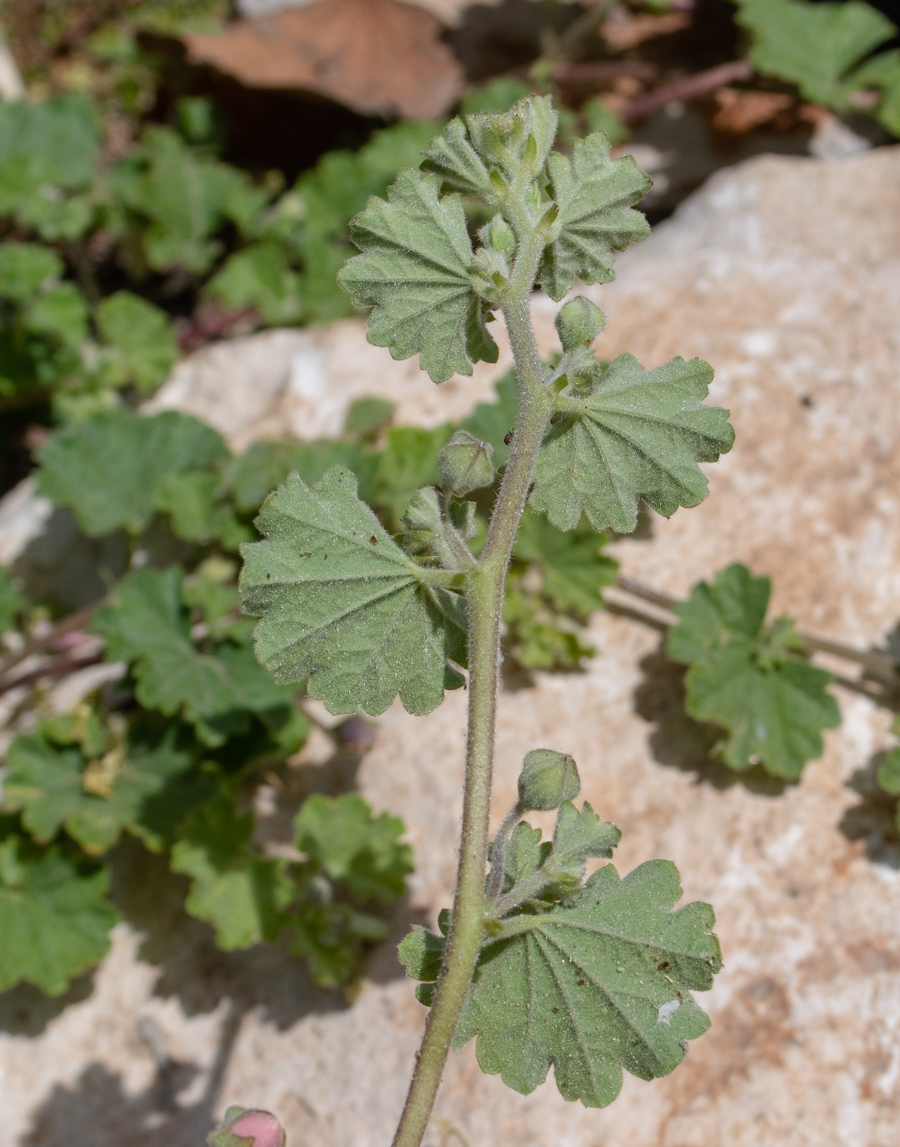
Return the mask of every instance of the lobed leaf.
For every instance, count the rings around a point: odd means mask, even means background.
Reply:
[[[241,590],[245,611],[262,618],[256,629],[256,652],[261,662],[283,682],[307,679],[309,695],[324,700],[330,712],[353,712],[361,708],[374,716],[384,711],[398,694],[409,713],[427,713],[441,702],[444,687],[457,687],[463,680],[447,663],[448,657],[460,664],[465,656],[465,606],[461,597],[423,582],[424,572],[393,542],[370,509],[357,498],[355,476],[335,466],[311,489],[295,474],[267,500],[256,523],[267,540],[245,546]]]
[[[477,1037],[476,1056],[485,1073],[500,1074],[507,1086],[527,1095],[543,1082],[552,1063],[559,1093],[588,1106],[605,1107],[619,1094],[624,1069],[644,1080],[666,1075],[684,1059],[685,1041],[702,1035],[710,1021],[691,999],[690,990],[706,990],[722,964],[718,942],[710,930],[714,922],[712,908],[699,902],[672,912],[681,892],[676,868],[666,861],[650,861],[620,880],[612,864],[599,869],[576,896],[546,913],[512,918],[520,933],[484,946],[453,1043],[457,1048]]]
[[[7,773],[4,784],[4,803],[7,808],[22,811],[22,823],[39,843],[49,843],[62,827],[90,854],[99,855],[109,850],[125,829],[131,829],[152,847],[160,847],[161,841],[142,821],[143,811],[173,778],[183,773],[193,764],[193,753],[178,743],[177,730],[170,728],[162,737],[148,741],[140,737],[121,745],[103,746],[92,759],[88,746],[54,742],[45,730],[15,738],[7,751]]]
[[[171,410],[152,416],[141,416],[122,410],[103,411],[56,431],[38,453],[41,467],[38,478],[39,490],[59,505],[72,509],[82,529],[90,536],[101,536],[123,527],[138,531],[147,526],[154,512],[154,499],[168,476],[211,467],[229,457],[227,448],[217,431],[192,417]]]
[[[577,528],[567,533],[556,528],[540,515],[526,508],[515,542],[514,557],[541,572],[543,593],[561,610],[573,609],[584,617],[604,606],[602,589],[616,582],[618,562],[601,551],[606,539],[599,538],[593,530]]]
[[[7,824],[0,829],[0,992],[22,981],[32,982],[51,996],[64,993],[72,978],[103,958],[109,949],[109,933],[119,917],[106,896],[109,875],[105,870],[83,873],[56,849],[40,853]]]
[[[739,10],[736,21],[752,33],[753,41],[750,51],[750,60],[759,72],[796,84],[804,97],[831,106],[843,106],[854,85],[847,81],[847,73],[874,48],[894,35],[896,30],[889,19],[869,4],[854,0],[843,3],[811,3],[806,0],[736,0]]]
[[[292,887],[284,872],[285,861],[260,858],[248,848],[253,829],[253,814],[239,815],[230,799],[223,795],[194,811],[182,836],[173,846],[171,857],[172,871],[191,877],[192,883],[185,904],[188,913],[215,926],[217,945],[225,950],[245,948],[261,940],[273,941],[286,923],[284,912],[291,900]]]
[[[697,505],[708,493],[708,483],[697,463],[714,461],[732,446],[734,435],[726,410],[702,405],[713,371],[703,361],[675,359],[647,373],[632,355],[619,356],[604,372],[587,396],[562,394],[557,401],[558,416],[539,452],[530,504],[561,530],[574,530],[584,514],[595,530],[611,529],[628,534],[636,528],[639,497],[643,497],[658,512],[669,517],[677,508]]]
[[[388,192],[387,201],[372,196],[366,208],[351,224],[351,235],[363,253],[346,262],[337,279],[358,306],[375,306],[366,335],[372,344],[388,347],[393,357],[400,360],[418,354],[421,366],[435,382],[443,382],[455,373],[472,374],[473,360],[496,361],[499,351],[483,325],[491,316],[471,285],[470,272],[473,256],[461,203],[457,196],[439,197],[436,177],[409,170],[402,172]]]
[[[412,852],[409,845],[399,842],[406,829],[401,819],[385,813],[375,816],[366,801],[356,793],[335,798],[314,794],[305,801],[294,822],[296,831],[295,846],[308,857],[308,861],[332,879],[345,885],[356,900],[363,902],[373,899],[389,904],[402,896],[405,886],[405,877],[413,871]]]
[[[199,737],[210,746],[221,745],[230,734],[245,728],[247,712],[262,714],[283,709],[289,704],[290,692],[278,687],[256,661],[250,647],[227,640],[208,653],[197,650],[190,638],[189,621],[183,606],[181,570],[175,565],[163,572],[141,570],[118,583],[113,604],[96,611],[92,629],[106,639],[108,660],[126,660],[133,666],[138,700],[147,708],[156,709],[169,716],[181,713],[193,723]]]
[[[769,577],[753,578],[746,566],[736,563],[717,574],[711,585],[703,581],[694,587],[688,600],[672,607],[680,622],[668,634],[668,655],[689,665],[686,708],[691,716],[723,726],[727,732],[717,751],[728,766],[739,771],[761,763],[770,774],[790,780],[797,779],[807,761],[820,756],[824,750],[822,731],[841,723],[837,701],[826,691],[833,675],[798,658],[793,651],[797,644],[792,628],[783,618],[768,630],[763,627],[771,589]]]
[[[575,141],[572,159],[555,152],[550,154],[547,163],[553,197],[559,208],[553,242],[546,248],[539,274],[539,282],[554,301],[563,299],[578,278],[587,284],[610,282],[614,278],[613,253],[647,237],[649,228],[644,216],[631,208],[651,188],[652,180],[637,167],[631,155],[611,160],[609,139],[600,132]]]
[[[232,308],[253,308],[271,325],[284,325],[297,322],[301,314],[300,277],[290,267],[286,252],[274,242],[268,241],[253,245],[232,255],[225,264],[208,283],[207,290]]]
[[[108,358],[105,365],[112,385],[120,386],[131,382],[140,392],[149,392],[165,380],[179,354],[168,316],[162,309],[125,290],[109,295],[97,306],[96,319],[99,332],[108,350]]]

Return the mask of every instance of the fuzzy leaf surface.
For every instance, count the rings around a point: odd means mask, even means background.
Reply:
[[[103,958],[109,949],[109,933],[119,917],[106,896],[109,875],[105,870],[84,875],[55,849],[41,854],[13,830],[0,829],[0,972],[0,992],[24,980],[35,984],[49,995],[59,995],[67,988],[71,979]]]
[[[704,361],[675,359],[647,373],[633,356],[620,355],[603,373],[587,396],[563,394],[557,401],[558,419],[540,449],[530,504],[560,530],[574,530],[584,513],[594,530],[612,529],[627,534],[636,528],[639,497],[643,497],[658,512],[668,517],[680,506],[693,507],[705,498],[709,485],[697,463],[714,461],[732,446],[734,435],[726,410],[703,405],[713,370]]]
[[[459,1048],[476,1036],[478,1062],[487,1074],[500,1074],[507,1086],[527,1095],[543,1082],[552,1063],[561,1095],[600,1108],[614,1101],[621,1087],[623,1069],[645,1080],[666,1075],[684,1059],[684,1041],[700,1036],[709,1027],[709,1019],[690,997],[691,990],[707,990],[721,962],[718,942],[710,930],[715,920],[710,906],[698,902],[672,912],[681,894],[677,869],[667,861],[650,861],[621,880],[612,864],[598,870],[576,896],[545,914],[514,917],[522,932],[484,947],[453,1044]]]
[[[421,366],[435,382],[443,382],[455,373],[472,374],[473,360],[497,361],[498,349],[484,326],[488,315],[469,278],[473,255],[461,202],[457,196],[439,198],[437,178],[417,171],[404,171],[389,190],[387,201],[372,196],[365,210],[351,223],[351,235],[362,253],[349,261],[340,272],[339,281],[358,306],[375,306],[368,328],[368,340],[375,345],[388,347],[395,360],[419,355]]]
[[[354,474],[335,466],[311,489],[295,474],[265,502],[256,524],[267,540],[243,546],[245,563],[240,581],[245,611],[261,618],[255,634],[257,657],[281,682],[308,680],[309,695],[323,700],[331,713],[354,712],[360,708],[373,715],[383,712],[398,694],[409,713],[427,713],[441,702],[444,688],[461,685],[461,677],[446,664],[448,656],[458,662],[465,657],[464,602],[455,594],[423,584],[422,572],[392,540],[369,508],[358,499]]]
[[[39,489],[58,505],[72,509],[83,530],[90,536],[102,536],[125,526],[135,530],[145,527],[152,517],[155,496],[168,476],[211,466],[228,457],[228,450],[218,433],[195,418],[171,410],[147,417],[119,410],[102,411],[56,432],[40,450]]]
[[[736,563],[717,574],[711,585],[703,581],[694,587],[688,600],[673,607],[680,620],[668,635],[668,656],[692,666],[687,675],[687,712],[698,720],[711,721],[728,730],[717,752],[728,766],[739,771],[760,763],[773,775],[790,780],[798,778],[806,762],[823,754],[823,730],[841,723],[837,701],[826,691],[833,675],[796,657],[797,639],[789,619],[778,619],[769,629],[763,628],[772,584],[767,577],[753,578],[746,566]]]
[[[645,238],[650,229],[643,215],[632,208],[651,187],[652,182],[629,155],[616,160],[610,159],[610,142],[604,134],[596,133],[575,142],[572,159],[552,152],[547,161],[553,196],[559,207],[556,239],[545,251],[538,280],[552,299],[559,301],[571,288],[577,278],[587,284],[610,282],[614,278],[613,253]]]

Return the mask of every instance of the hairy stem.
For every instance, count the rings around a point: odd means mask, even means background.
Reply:
[[[447,1057],[483,939],[486,870],[496,712],[500,667],[500,638],[505,577],[539,449],[553,405],[545,386],[530,316],[529,297],[543,244],[534,230],[528,236],[520,235],[520,249],[503,312],[516,364],[520,390],[520,406],[512,453],[506,468],[482,557],[466,577],[469,617],[469,705],[462,831],[456,891],[445,961],[429,1016],[407,1099],[394,1142],[394,1147],[419,1147],[429,1119]]]

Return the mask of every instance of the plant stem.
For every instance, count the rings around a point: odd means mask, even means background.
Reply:
[[[481,559],[466,576],[469,624],[469,700],[465,782],[461,842],[456,891],[446,955],[402,1116],[393,1147],[418,1147],[425,1131],[484,935],[485,880],[497,698],[500,668],[500,637],[505,576],[538,454],[553,404],[546,389],[530,317],[529,298],[543,244],[533,229],[529,235],[520,234],[520,247],[504,313],[519,380],[520,408],[512,447]]]

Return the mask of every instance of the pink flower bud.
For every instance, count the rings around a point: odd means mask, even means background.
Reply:
[[[286,1139],[284,1130],[275,1116],[268,1112],[254,1109],[245,1110],[233,1105],[228,1110],[222,1123],[208,1138],[209,1147],[285,1147]]]
[[[241,1138],[253,1138],[253,1147],[284,1147],[285,1141],[285,1133],[276,1117],[267,1111],[252,1110],[245,1113],[230,1126],[231,1133]]]

